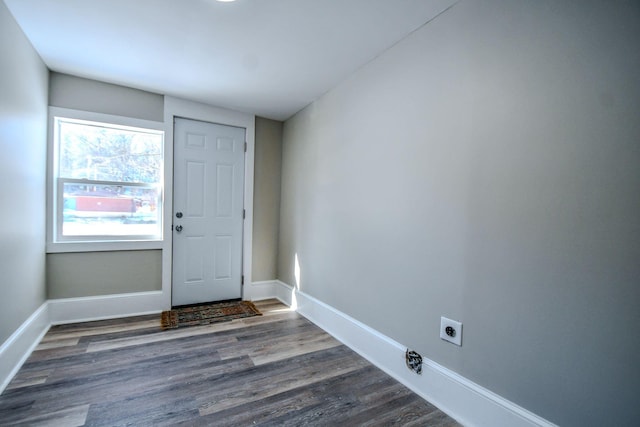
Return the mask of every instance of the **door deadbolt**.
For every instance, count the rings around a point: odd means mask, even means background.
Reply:
[[[177,218],[182,218],[183,214],[182,212],[177,212],[176,215]]]

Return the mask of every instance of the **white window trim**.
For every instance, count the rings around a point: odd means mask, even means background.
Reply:
[[[49,107],[48,129],[47,172],[47,234],[46,253],[83,252],[163,249],[163,237],[151,240],[126,240],[72,241],[55,241],[56,216],[54,199],[56,192],[56,163],[54,119],[58,117],[99,122],[130,127],[157,130],[165,133],[165,140],[164,144],[166,147],[166,128],[164,123],[153,121],[71,109],[56,107]],[[162,191],[162,206],[166,196]],[[164,167],[162,171],[164,181]],[[166,158],[162,161],[166,162]],[[167,219],[163,218],[163,222]]]

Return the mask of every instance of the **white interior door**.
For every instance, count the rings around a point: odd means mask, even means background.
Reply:
[[[243,201],[245,145],[245,129],[185,119],[176,118],[174,126],[174,181],[172,306],[240,298],[242,293],[242,251],[244,206]]]

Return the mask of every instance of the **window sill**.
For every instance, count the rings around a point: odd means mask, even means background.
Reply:
[[[84,242],[48,242],[46,245],[46,253],[59,253],[82,252],[122,251],[163,249],[163,240],[149,240],[147,241],[106,241]]]

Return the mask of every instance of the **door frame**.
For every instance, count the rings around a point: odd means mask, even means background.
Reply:
[[[164,213],[162,256],[162,296],[164,309],[169,309],[171,305],[173,253],[173,233],[171,229],[173,217],[173,165],[174,143],[174,118],[176,117],[244,128],[247,147],[245,158],[244,185],[244,203],[245,215],[243,226],[242,273],[244,277],[244,283],[242,287],[242,300],[252,299],[250,293],[252,260],[254,170],[255,146],[255,115],[234,111],[169,96],[164,96],[165,147],[164,160]]]

